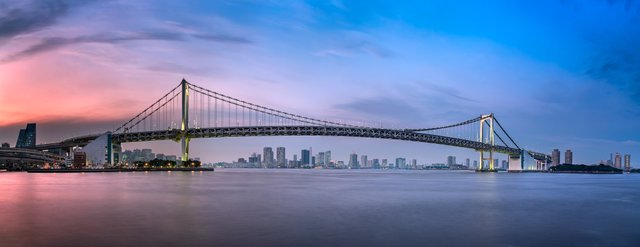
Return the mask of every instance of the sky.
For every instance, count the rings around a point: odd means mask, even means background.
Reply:
[[[61,0],[13,1],[0,0],[0,141],[14,145],[20,128],[33,121],[38,124],[38,143],[47,143],[79,135],[113,130],[176,86],[182,78],[206,88],[252,102],[293,113],[324,119],[360,120],[400,128],[440,126],[493,112],[520,146],[549,154],[552,149],[573,149],[575,163],[596,163],[609,158],[609,153],[631,154],[633,167],[640,165],[640,3],[632,0],[476,1],[66,1]],[[447,155],[476,159],[474,151],[438,145],[362,138],[324,137],[245,137],[241,138],[201,139],[192,141],[191,154],[207,161],[230,161],[262,150],[264,146],[285,146],[289,160],[303,148],[312,147],[314,151],[331,150],[335,160],[348,160],[348,153],[366,154],[371,158],[417,158],[419,163],[445,162]],[[124,149],[151,147],[157,152],[179,154],[179,144],[171,141],[125,144]]]

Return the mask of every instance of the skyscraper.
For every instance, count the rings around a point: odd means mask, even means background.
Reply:
[[[276,152],[276,163],[278,167],[283,168],[287,167],[286,161],[285,148],[286,147],[277,147]]]
[[[379,169],[381,168],[379,159],[373,159],[372,163],[372,167],[375,169]]]
[[[301,152],[301,164],[304,165],[311,165],[311,157],[310,150],[304,149]]]
[[[417,161],[416,159],[412,159],[411,162],[411,168],[413,169],[417,168]]]
[[[615,161],[614,166],[619,169],[622,169],[622,159],[620,154],[618,153],[616,153],[615,156]]]
[[[572,164],[572,150],[568,149],[565,152],[565,160],[564,164]]]
[[[388,160],[386,159],[382,159],[382,164],[380,165],[384,168],[388,168]]]
[[[552,152],[552,166],[558,166],[560,163],[560,151],[558,149],[554,149]]]
[[[630,160],[630,156],[631,155],[627,154],[625,155],[624,156],[624,168],[627,172],[628,171],[631,169]]]
[[[274,167],[274,156],[273,151],[271,147],[264,147],[263,150],[263,164],[267,167],[271,168]]]
[[[20,129],[18,138],[16,144],[15,148],[26,148],[35,147],[36,141],[36,124],[34,123],[28,123],[25,129]]]
[[[350,153],[349,164],[348,162],[349,167],[354,168],[359,168],[358,161],[358,155],[354,153],[352,153],[351,155]]]
[[[324,165],[327,166],[331,165],[331,151],[325,151],[324,154]]]
[[[359,163],[362,168],[363,166],[363,168],[368,166],[368,159],[367,155],[362,155],[361,158],[361,162]]]
[[[448,156],[447,159],[447,165],[450,167],[456,165],[456,156]]]
[[[471,166],[470,159],[468,158],[465,159],[465,164],[464,165],[468,168]]]
[[[406,159],[404,158],[396,158],[395,163],[396,161],[395,167],[396,165],[396,168],[402,169],[406,168]]]
[[[317,165],[322,166],[326,165],[325,164],[325,153],[323,152],[319,152],[317,157],[316,160]]]

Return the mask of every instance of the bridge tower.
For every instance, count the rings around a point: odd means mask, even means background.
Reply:
[[[484,164],[486,159],[488,162],[488,171],[495,171],[493,155],[493,146],[495,145],[494,132],[494,114],[492,113],[488,115],[482,115],[479,123],[480,123],[479,141],[483,143],[491,146],[491,148],[487,150],[483,149],[479,149],[480,155],[480,160],[478,170],[484,172],[485,168]],[[489,128],[488,133],[485,133],[485,124],[487,124]]]
[[[182,91],[182,112],[181,135],[181,161],[185,162],[189,159],[188,155],[189,151],[189,145],[190,139],[188,135],[187,136],[188,131],[189,103],[189,84],[184,78],[181,83]]]

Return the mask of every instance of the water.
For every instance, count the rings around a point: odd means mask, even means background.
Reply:
[[[221,169],[215,172],[191,173],[174,172],[138,173],[44,174],[0,173],[0,246],[329,246],[640,246],[640,175],[528,174],[477,174],[472,172],[414,171]]]

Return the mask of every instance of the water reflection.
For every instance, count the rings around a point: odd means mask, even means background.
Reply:
[[[640,223],[640,175],[521,174],[426,171],[256,170],[223,170],[214,172],[173,172],[54,174],[0,173],[0,214],[2,246],[185,246],[355,246],[614,246],[636,246],[640,244],[637,227]]]

